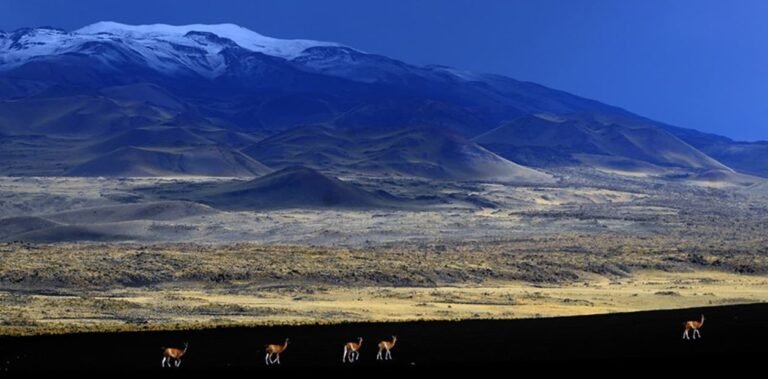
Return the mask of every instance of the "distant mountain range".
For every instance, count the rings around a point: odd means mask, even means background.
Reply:
[[[416,66],[335,43],[270,38],[234,25],[134,26],[103,21],[72,32],[48,28],[24,29],[0,33],[0,162],[0,175],[150,176],[198,175],[217,176],[259,176],[297,164],[323,170],[414,176],[449,180],[548,181],[552,178],[536,169],[564,166],[587,166],[608,170],[664,176],[671,173],[726,178],[734,171],[768,177],[768,142],[746,143],[660,123],[611,106],[542,86],[497,75],[471,73],[442,66]]]

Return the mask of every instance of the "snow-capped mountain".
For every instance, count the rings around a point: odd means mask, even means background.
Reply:
[[[298,39],[293,40],[272,38],[233,24],[204,25],[200,24],[176,26],[162,24],[146,25],[128,25],[112,22],[99,22],[71,32],[53,28],[27,28],[8,33],[0,33],[0,71],[12,70],[29,63],[37,63],[57,59],[96,59],[104,70],[126,71],[126,67],[131,66],[149,69],[165,75],[185,75],[194,74],[211,79],[242,74],[243,70],[264,71],[264,62],[254,63],[248,60],[263,61],[265,57],[280,60],[301,71],[339,77],[360,82],[399,82],[416,79],[439,80],[480,80],[482,76],[442,66],[417,67],[385,56],[370,54],[337,43]]]
[[[438,65],[418,66],[332,42],[270,38],[236,25],[127,25],[111,22],[100,22],[71,32],[50,28],[23,29],[0,33],[0,136],[37,135],[107,139],[124,137],[137,128],[151,133],[175,136],[173,145],[191,148],[201,140],[227,145],[236,150],[255,139],[307,125],[320,125],[341,130],[365,129],[388,130],[428,127],[449,130],[480,142],[500,154],[519,163],[543,166],[565,164],[603,165],[618,170],[646,169],[650,164],[656,172],[665,172],[669,167],[699,170],[730,170],[726,166],[699,150],[701,140],[712,141],[688,130],[671,127],[612,106],[535,84],[498,75],[473,73]],[[743,169],[768,174],[743,162],[752,162],[755,149],[741,149],[738,157],[720,154]],[[565,124],[581,139],[575,142],[564,140]],[[726,151],[731,142],[720,142],[715,152]],[[309,152],[321,158],[331,154],[322,149]],[[544,123],[539,115],[566,121]],[[54,168],[59,159],[50,160]],[[209,127],[227,129],[213,131]]]
[[[191,71],[206,77],[217,77],[227,70],[227,60],[224,51],[228,49],[243,49],[247,51],[289,60],[300,56],[306,49],[316,47],[340,47],[335,43],[306,40],[286,40],[267,37],[233,24],[173,26],[161,24],[132,26],[113,22],[99,22],[71,32],[51,28],[21,29],[14,32],[0,34],[0,70],[11,69],[35,60],[77,54],[87,54],[98,58],[108,64],[115,64],[130,60],[164,73]]]

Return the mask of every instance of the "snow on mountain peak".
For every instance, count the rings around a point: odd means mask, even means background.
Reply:
[[[335,43],[296,39],[292,40],[271,38],[234,24],[195,24],[178,26],[163,24],[141,25],[128,25],[115,22],[106,21],[92,24],[77,30],[73,33],[87,35],[106,34],[137,39],[143,39],[148,38],[153,39],[174,40],[182,38],[189,32],[207,32],[231,40],[241,47],[249,50],[287,59],[291,59],[299,55],[305,49],[317,46],[341,46]]]
[[[291,68],[363,82],[387,81],[394,77],[428,76],[442,80],[478,80],[471,74],[448,68],[431,68],[421,69],[387,57],[370,54],[335,43],[309,40],[271,38],[234,24],[197,24],[176,26],[167,24],[133,25],[105,21],[95,23],[71,32],[49,28],[21,29],[8,33],[0,33],[0,71],[11,70],[29,63],[39,63],[45,66],[49,60],[55,61],[61,57],[70,63],[79,59],[85,68],[92,64],[102,69],[119,71],[129,67],[133,70],[143,68],[166,74],[185,76],[192,75],[215,79],[242,69],[258,71],[260,59],[240,61],[251,52],[287,60]]]
[[[265,36],[234,24],[204,25],[200,24],[177,26],[163,24],[143,25],[128,25],[115,22],[99,22],[71,32],[50,28],[22,29],[9,33],[0,33],[0,70],[8,70],[33,61],[71,54],[88,56],[103,62],[108,66],[121,65],[127,58],[140,65],[145,65],[161,72],[194,72],[206,77],[217,77],[228,69],[227,59],[222,53],[225,49],[239,47],[245,50],[290,60],[302,54],[304,50],[313,47],[338,47],[343,46],[335,43],[306,40],[277,39]],[[102,46],[111,46],[106,51]]]

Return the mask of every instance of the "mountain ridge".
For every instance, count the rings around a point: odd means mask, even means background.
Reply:
[[[592,130],[603,130],[599,149],[592,145],[572,146],[567,150],[521,143],[510,136],[508,141],[493,141],[503,145],[520,145],[528,149],[513,157],[527,156],[540,161],[541,149],[552,149],[555,164],[573,164],[572,155],[605,156],[614,160],[630,157],[642,164],[669,165],[696,172],[733,169],[768,176],[768,166],[760,145],[741,145],[716,137],[704,137],[694,130],[673,127],[632,113],[627,110],[551,88],[498,75],[473,73],[437,65],[415,66],[389,57],[372,54],[331,42],[273,39],[232,24],[173,26],[160,24],[136,26],[104,22],[68,32],[50,28],[20,30],[0,34],[0,108],[25,110],[0,116],[0,134],[23,141],[28,130],[25,119],[50,112],[50,106],[68,111],[59,117],[33,119],[34,130],[67,139],[74,133],[83,138],[106,139],[135,128],[154,128],[176,118],[194,119],[244,135],[275,135],[302,125],[321,125],[340,130],[370,129],[395,130],[425,126],[455,131],[470,140],[511,122],[537,114],[580,115]],[[659,140],[670,149],[662,158],[650,154]],[[628,130],[643,130],[643,135],[628,136]],[[494,153],[507,154],[503,151],[486,143]]]
[[[341,169],[371,173],[394,174],[444,180],[474,181],[479,180],[545,183],[554,181],[550,175],[509,161],[472,142],[459,134],[431,127],[409,128],[389,131],[371,130],[356,130],[346,131],[314,126],[295,128],[269,137],[243,150],[245,154],[274,168],[280,168],[299,165],[308,166],[318,169]]]

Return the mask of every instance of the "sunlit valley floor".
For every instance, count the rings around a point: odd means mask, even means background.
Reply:
[[[768,206],[763,185],[729,187],[621,176],[593,171],[573,173],[556,172],[560,182],[536,186],[498,183],[466,183],[368,177],[341,177],[372,192],[381,189],[403,200],[407,207],[379,207],[372,209],[332,209],[221,210],[175,196],[212,183],[210,178],[164,179],[2,178],[0,231],[5,242],[0,246],[0,334],[26,334],[94,330],[177,329],[227,325],[435,319],[529,318],[768,301],[768,249],[767,245]]]

